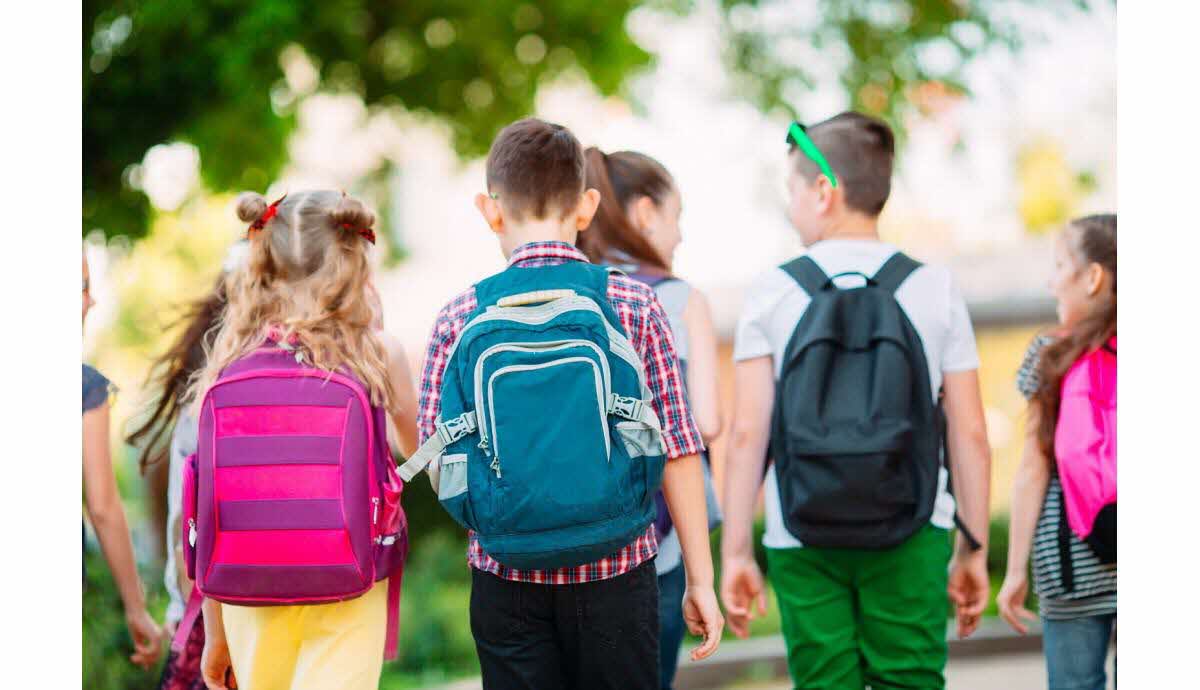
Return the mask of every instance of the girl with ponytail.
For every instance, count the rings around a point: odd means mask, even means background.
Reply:
[[[578,246],[593,263],[613,265],[654,288],[671,325],[688,403],[702,437],[707,444],[720,433],[717,370],[717,344],[708,304],[703,294],[673,275],[673,256],[682,239],[679,223],[682,208],[680,193],[672,177],[659,162],[644,154],[628,151],[606,154],[596,147],[586,149],[586,187],[600,191],[600,205],[586,232],[579,233]],[[655,524],[660,544],[656,564],[660,595],[660,656],[661,688],[671,689],[684,630],[682,607],[685,579],[679,542],[660,492],[656,497],[658,512]],[[711,528],[719,524],[719,512],[709,472],[705,463],[705,487]]]

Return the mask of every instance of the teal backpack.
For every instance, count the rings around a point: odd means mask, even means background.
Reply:
[[[655,517],[654,495],[661,482],[665,456],[660,424],[653,409],[642,363],[607,298],[608,269],[576,261],[552,266],[507,269],[475,286],[477,304],[452,349],[442,383],[438,429],[399,470],[406,482],[427,466],[442,505],[456,521],[475,532],[485,552],[512,569],[543,569],[581,565],[611,555],[644,533]]]

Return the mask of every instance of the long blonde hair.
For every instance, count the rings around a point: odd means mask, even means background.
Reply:
[[[387,371],[387,356],[382,341],[371,327],[374,316],[368,292],[370,271],[364,234],[371,232],[376,216],[363,203],[340,192],[323,190],[289,193],[278,205],[276,214],[251,235],[246,269],[230,273],[226,287],[228,300],[204,367],[194,375],[190,398],[198,404],[223,369],[264,342],[269,328],[279,329],[278,338],[294,341],[312,365],[331,372],[344,366],[369,387],[372,403],[391,410],[395,399]],[[257,224],[270,208],[262,195],[247,191],[237,198],[237,214],[242,221]]]

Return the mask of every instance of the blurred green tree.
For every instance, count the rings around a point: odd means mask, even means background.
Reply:
[[[148,148],[175,138],[189,142],[204,152],[200,175],[210,189],[263,188],[287,158],[285,139],[294,123],[289,106],[299,95],[286,77],[280,59],[292,45],[301,48],[317,68],[315,87],[358,93],[368,105],[393,105],[443,118],[451,127],[456,148],[465,155],[482,153],[499,125],[529,113],[539,81],[578,66],[603,94],[617,91],[625,75],[650,59],[625,33],[624,18],[635,2],[627,0],[600,3],[443,0],[293,2],[289,0],[258,0],[250,4],[233,0],[85,0],[83,7],[83,233],[101,228],[107,236],[142,237],[148,230],[149,201],[139,189],[138,166]]]
[[[766,111],[783,111],[796,118],[800,95],[814,87],[821,76],[813,71],[823,68],[833,68],[852,108],[882,117],[903,134],[903,115],[912,110],[926,111],[946,102],[944,97],[964,94],[963,71],[972,58],[995,46],[1014,50],[1031,37],[1030,27],[1017,25],[1011,6],[1023,4],[1051,12],[1087,11],[1092,3],[1112,0],[1076,0],[988,2],[981,0],[812,0],[721,0],[727,49],[726,59],[738,77],[739,94]],[[827,113],[807,113],[808,120],[823,118]],[[809,59],[815,53],[825,59]]]

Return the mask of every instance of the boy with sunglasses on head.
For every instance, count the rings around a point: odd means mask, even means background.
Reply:
[[[736,407],[725,491],[721,594],[732,631],[745,638],[749,621],[766,612],[763,579],[751,546],[752,515],[759,487],[765,483],[766,545],[770,576],[779,601],[791,675],[797,688],[944,688],[947,593],[956,606],[959,636],[969,635],[977,626],[989,592],[984,547],[971,535],[987,538],[990,460],[977,373],[979,361],[965,303],[945,268],[918,263],[878,237],[878,217],[889,195],[895,139],[885,122],[847,111],[808,128],[794,122],[789,128],[789,216],[808,253],[766,273],[749,288],[735,338]],[[954,547],[948,531],[960,524]]]

